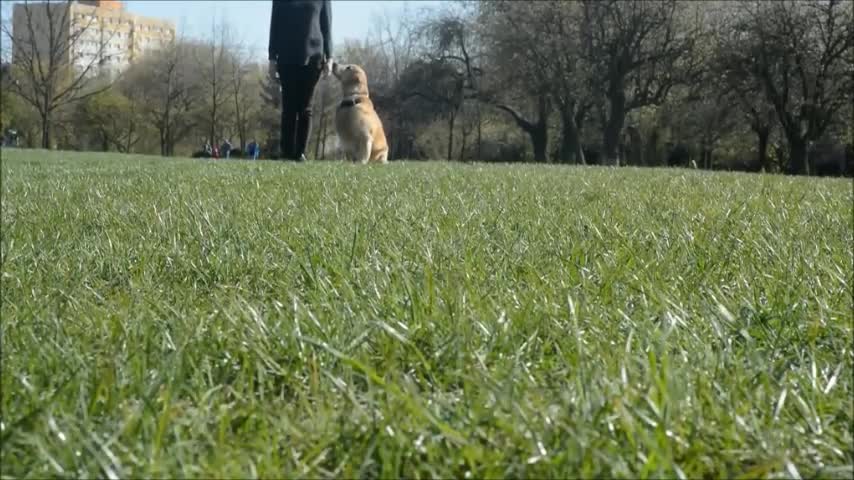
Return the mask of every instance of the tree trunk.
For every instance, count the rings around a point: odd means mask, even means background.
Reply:
[[[502,104],[496,105],[496,107],[507,112],[512,116],[519,127],[528,134],[531,140],[534,153],[534,162],[548,162],[547,156],[548,146],[548,119],[550,112],[550,107],[546,95],[541,95],[538,102],[538,117],[535,123],[526,119],[512,107]]]
[[[449,126],[447,148],[447,161],[452,161],[453,156],[454,131],[456,116],[456,111],[451,111],[449,117]]]
[[[325,161],[326,157],[326,150],[327,126],[329,122],[325,118],[324,114],[324,120],[321,124],[321,128],[323,141],[321,142],[321,146],[320,159]]]
[[[761,128],[756,131],[758,138],[758,157],[759,165],[763,172],[770,172],[770,166],[768,163],[768,155],[767,155],[769,135],[770,133],[768,128]]]
[[[572,127],[564,120],[562,125],[561,138],[561,144],[559,150],[559,162],[565,164],[571,163],[574,150]]]
[[[216,103],[216,96],[213,100],[213,105],[210,116],[210,127],[209,134],[210,136],[209,141],[212,147],[217,143],[216,134],[216,130],[218,119],[218,115]]]
[[[532,125],[533,129],[530,133],[532,144],[534,151],[534,161],[543,163],[547,162],[548,138],[548,119],[550,112],[550,107],[547,95],[541,95],[538,100],[537,122]]]
[[[164,114],[163,121],[163,129],[161,133],[161,141],[163,148],[163,156],[171,156],[170,142],[172,138],[171,117],[171,109],[170,104],[167,104]]]
[[[583,127],[586,116],[591,106],[583,106],[576,111],[575,120],[577,139],[577,154],[578,164],[583,165],[587,165],[586,156],[583,149],[582,138]]]
[[[604,130],[603,140],[604,152],[604,165],[620,166],[619,146],[621,133],[625,122],[625,95],[620,87],[616,92],[609,95],[610,111]]]
[[[135,123],[132,119],[129,123],[128,131],[127,140],[125,144],[125,152],[130,153],[133,146],[133,142],[132,141],[135,130]]]
[[[701,161],[703,165],[706,170],[712,170],[714,166],[712,157],[713,149],[712,143],[711,139],[704,139],[702,144],[701,151]]]
[[[796,175],[809,175],[809,170],[807,160],[807,154],[806,141],[798,136],[794,135],[789,135],[789,151],[790,155],[789,164],[789,173]]]
[[[320,152],[323,135],[323,126],[325,122],[326,111],[322,111],[318,121],[318,125],[315,126],[316,136],[315,153],[314,157],[316,159],[320,158]]]
[[[644,165],[642,148],[643,150],[643,142],[640,133],[636,127],[630,126],[626,128],[629,139],[629,151],[627,155],[627,164],[635,166],[639,166]]]
[[[246,130],[245,119],[245,111],[241,111],[240,104],[238,93],[239,93],[239,84],[235,83],[235,117],[237,125],[237,130],[241,151],[245,151],[245,134]]]
[[[50,149],[50,119],[48,114],[41,114],[41,120],[42,132],[41,145],[43,149]]]
[[[166,129],[160,128],[157,130],[159,131],[160,143],[160,148],[161,156],[165,157],[166,155],[167,157],[167,148],[165,130]]]
[[[463,162],[465,158],[465,150],[467,146],[468,140],[469,135],[470,137],[470,129],[465,128],[464,126],[461,133],[462,134],[461,145],[458,157],[458,162]]]
[[[547,162],[547,156],[548,134],[547,128],[544,125],[529,132],[528,132],[532,143],[534,154],[534,161],[537,162],[543,163]]]
[[[660,162],[658,151],[659,147],[658,143],[659,141],[659,133],[657,128],[654,128],[647,139],[647,143],[643,158],[643,165],[648,166],[658,166]]]
[[[478,101],[476,105],[477,111],[477,122],[476,143],[476,160],[480,162],[482,150],[482,114],[481,105]]]
[[[560,153],[560,159],[561,163],[586,164],[580,140],[580,134],[576,120],[575,109],[573,105],[565,108],[561,111],[562,129],[562,135]]]
[[[174,146],[175,142],[174,133],[171,129],[166,129],[166,156],[169,157],[173,156],[174,152]]]

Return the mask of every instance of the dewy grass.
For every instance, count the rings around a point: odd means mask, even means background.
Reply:
[[[334,163],[290,164],[267,162],[170,160],[134,156],[3,150],[2,157],[2,393],[0,420],[3,477],[288,477],[335,478],[816,477],[852,478],[854,459],[852,436],[852,275],[852,183],[842,180],[672,170],[403,163],[375,169]]]

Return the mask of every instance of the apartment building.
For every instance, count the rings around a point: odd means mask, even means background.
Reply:
[[[18,40],[16,45],[29,45],[30,36],[39,52],[47,53],[52,42],[55,46],[58,40],[69,42],[69,48],[63,48],[64,60],[75,67],[82,68],[93,65],[92,73],[104,70],[114,73],[121,71],[147,52],[163,47],[173,40],[176,26],[171,21],[135,15],[126,11],[124,3],[118,0],[79,0],[71,3],[38,3],[16,4],[13,13],[13,34]],[[55,41],[50,41],[52,35]]]

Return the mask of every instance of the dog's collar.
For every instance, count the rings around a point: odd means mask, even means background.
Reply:
[[[349,98],[342,101],[339,107],[340,108],[345,108],[354,106],[362,102],[362,99],[359,97],[352,97],[354,98]]]

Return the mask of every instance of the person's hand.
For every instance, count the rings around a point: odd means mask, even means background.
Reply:
[[[274,60],[270,60],[269,63],[268,68],[268,74],[274,78],[278,78],[277,62]]]

